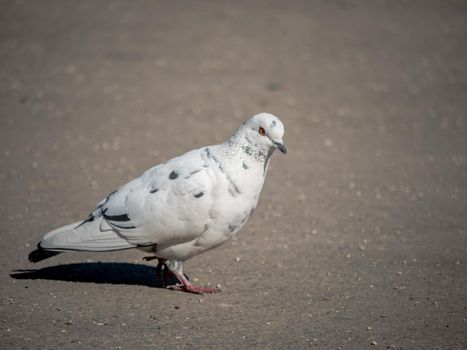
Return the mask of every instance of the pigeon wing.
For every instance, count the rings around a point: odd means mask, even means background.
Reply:
[[[166,245],[183,243],[197,238],[205,231],[210,220],[209,213],[215,202],[215,191],[217,180],[216,171],[207,165],[201,150],[194,150],[148,170],[140,177],[128,183],[109,196],[100,209],[107,224],[129,242],[141,246],[157,244]]]

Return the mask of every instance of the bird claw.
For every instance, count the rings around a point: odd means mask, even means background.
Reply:
[[[157,259],[158,263],[156,267],[156,277],[158,278],[163,277],[162,285],[167,288],[172,290],[176,290],[186,292],[197,294],[211,293],[215,293],[220,292],[220,289],[211,287],[201,286],[192,285],[189,281],[189,279],[186,275],[182,273],[179,277],[171,271],[166,264],[167,260],[159,258],[155,256],[142,257],[144,261],[149,261]],[[181,283],[169,286],[168,284],[170,277],[171,274],[181,282]]]
[[[216,288],[208,287],[204,286],[200,286],[189,284],[190,285],[182,284],[177,284],[175,285],[167,286],[168,289],[186,292],[197,294],[201,295],[205,293],[215,293],[220,292],[220,289]]]

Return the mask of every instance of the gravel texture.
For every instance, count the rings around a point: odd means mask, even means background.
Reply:
[[[0,1],[0,268],[0,336],[3,349],[192,349],[375,349],[466,349],[467,330],[467,1],[417,1],[71,1]],[[275,154],[259,206],[241,234],[221,247],[188,261],[185,268],[190,278],[201,284],[220,285],[222,293],[200,296],[161,289],[161,281],[154,277],[154,265],[142,261],[143,253],[136,251],[63,254],[34,265],[26,257],[46,231],[85,217],[103,197],[147,168],[190,149],[223,141],[248,117],[260,111],[270,111],[285,121],[288,155]]]

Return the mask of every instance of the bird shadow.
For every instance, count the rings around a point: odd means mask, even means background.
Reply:
[[[98,262],[94,263],[81,263],[58,265],[39,269],[19,270],[15,270],[10,275],[13,279],[32,280],[40,279],[47,280],[51,280],[106,284],[141,285],[156,288],[164,288],[161,279],[156,277],[156,269],[151,266],[141,264]]]

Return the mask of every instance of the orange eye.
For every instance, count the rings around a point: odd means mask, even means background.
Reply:
[[[264,128],[263,127],[259,127],[259,130],[258,131],[260,135],[264,136],[266,133]]]

